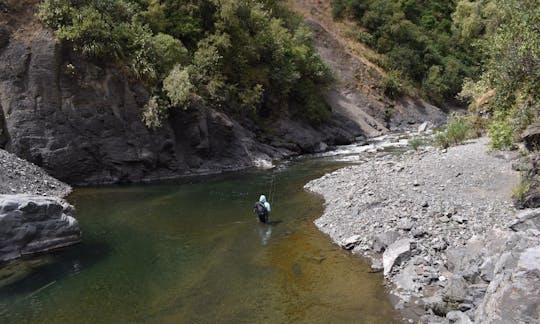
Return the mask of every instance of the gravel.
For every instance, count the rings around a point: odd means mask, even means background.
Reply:
[[[347,240],[348,248],[354,245],[353,252],[372,259],[375,268],[380,269],[382,255],[396,253],[389,248],[396,240],[411,239],[411,253],[407,253],[407,259],[395,264],[385,264],[384,271],[387,281],[395,294],[405,302],[411,302],[411,298],[415,299],[436,296],[447,285],[450,274],[445,267],[447,260],[446,250],[464,247],[471,237],[484,234],[489,230],[506,227],[515,217],[516,211],[511,200],[511,191],[518,181],[518,173],[511,169],[511,157],[503,154],[493,155],[488,152],[487,139],[483,138],[442,151],[429,147],[420,152],[409,152],[399,156],[389,155],[375,158],[365,163],[341,169],[308,183],[304,188],[322,195],[325,200],[325,213],[314,222],[319,229],[330,236],[333,241],[339,244]],[[389,233],[388,238],[381,246],[381,234]],[[356,237],[353,245],[350,237]]]
[[[14,155],[4,150],[0,149],[0,194],[30,194],[47,196],[64,197],[68,195],[72,190],[70,186],[50,176],[41,168],[31,163],[21,159]]]

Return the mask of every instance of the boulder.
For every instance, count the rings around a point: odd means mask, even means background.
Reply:
[[[522,134],[522,138],[524,142],[527,149],[531,151],[538,150],[540,147],[540,123],[536,123],[527,127],[525,131]]]
[[[372,244],[372,249],[376,252],[380,253],[384,251],[387,247],[396,241],[400,236],[399,232],[393,231],[387,231],[387,232],[380,234],[374,236]]]
[[[355,247],[361,242],[361,238],[363,238],[359,235],[354,235],[346,239],[341,242],[341,247],[347,250],[351,250]]]
[[[458,303],[464,301],[467,296],[467,288],[468,284],[463,277],[458,275],[454,275],[449,278],[444,290],[443,299],[444,301],[452,303]]]
[[[509,226],[513,231],[521,231],[529,229],[533,229],[540,230],[540,209],[532,209],[526,210],[521,212],[517,215],[516,220],[512,222]]]
[[[20,194],[22,195],[0,195],[0,264],[22,257],[50,251],[78,243],[81,239],[81,232],[77,221],[74,217],[74,208],[66,202],[59,198]]]
[[[428,121],[424,121],[418,128],[418,133],[423,133],[433,128],[433,123],[432,123]]]
[[[485,296],[476,313],[475,321],[479,323],[537,323],[540,318],[540,300],[538,296],[540,289],[540,246],[536,245],[529,248],[520,253],[515,266],[503,269],[499,269],[494,278],[489,285]]]
[[[449,321],[450,323],[459,324],[472,324],[472,322],[470,318],[464,313],[460,311],[451,311],[447,313],[446,317]]]
[[[411,255],[411,245],[413,241],[410,239],[401,239],[391,244],[385,251],[383,255],[383,259],[384,275],[386,276],[390,274],[394,266],[400,265],[400,264],[408,259]]]

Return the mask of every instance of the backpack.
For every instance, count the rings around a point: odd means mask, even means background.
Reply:
[[[268,216],[268,212],[263,202],[257,202],[255,205],[254,210],[259,218],[260,221],[262,222],[266,222]]]
[[[258,216],[265,216],[268,212],[263,202],[258,202],[255,204],[255,208],[254,208]]]

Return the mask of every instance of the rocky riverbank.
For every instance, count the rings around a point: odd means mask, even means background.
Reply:
[[[5,151],[0,149],[0,266],[21,257],[44,253],[80,242],[81,232],[77,221],[74,217],[75,209],[62,198],[68,195],[72,190],[70,186],[48,175],[44,170]],[[0,274],[0,281],[15,274],[14,270]]]
[[[316,225],[337,243],[354,253],[370,257],[374,269],[383,271],[393,293],[400,298],[397,308],[407,308],[410,319],[426,323],[460,322],[465,323],[472,321],[483,323],[533,322],[539,318],[540,302],[533,292],[539,288],[540,258],[538,223],[540,212],[529,212],[516,222],[516,210],[511,203],[511,191],[518,181],[518,173],[512,170],[510,154],[491,154],[487,152],[486,139],[479,140],[443,151],[429,149],[419,152],[410,152],[400,156],[391,155],[375,158],[361,165],[344,168],[307,184],[306,189],[324,195],[326,210],[322,217],[316,220]]]
[[[50,176],[42,169],[35,165],[17,157],[15,155],[0,149],[0,194],[4,195],[17,194],[28,194],[59,197],[62,198],[68,195],[73,190],[70,186]]]

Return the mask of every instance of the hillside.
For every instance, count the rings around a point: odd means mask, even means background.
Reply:
[[[335,145],[350,143],[359,137],[377,135],[396,127],[403,127],[426,120],[443,121],[444,115],[433,106],[407,98],[396,101],[387,98],[378,86],[380,77],[378,70],[344,46],[341,38],[335,36],[315,21],[307,21],[314,33],[314,47],[333,72],[335,81],[312,88],[314,83],[303,77],[295,84],[290,95],[276,95],[283,92],[272,80],[264,89],[268,89],[262,97],[262,105],[252,113],[236,103],[236,98],[250,99],[248,93],[235,92],[236,76],[227,69],[240,65],[233,61],[221,66],[222,74],[214,75],[226,91],[215,97],[209,91],[215,82],[203,83],[192,78],[193,86],[184,107],[172,107],[183,102],[176,96],[181,93],[175,85],[167,91],[167,82],[180,82],[184,71],[172,69],[170,76],[152,85],[148,79],[136,77],[131,69],[129,47],[122,47],[119,58],[105,58],[89,55],[82,46],[98,46],[97,34],[87,34],[80,40],[76,25],[65,25],[72,40],[57,41],[58,37],[38,19],[37,0],[23,5],[15,1],[5,1],[0,17],[0,60],[5,63],[0,68],[1,135],[0,145],[7,150],[46,169],[52,175],[71,184],[79,185],[152,181],[252,167],[275,159],[324,150]],[[190,55],[194,55],[188,73],[196,71],[197,58],[206,39],[194,46],[187,38],[182,38]],[[164,100],[168,102],[165,113],[156,106],[161,127],[148,126],[147,111]],[[310,53],[309,41],[301,36],[299,48],[290,51],[311,55],[311,65],[319,59]],[[250,48],[237,44],[239,54]],[[239,29],[227,29],[222,33],[235,33]],[[297,73],[311,73],[307,66]],[[160,35],[159,40],[178,42]],[[254,60],[247,64],[268,64]],[[303,25],[296,22],[299,35]],[[250,67],[238,73],[251,73]],[[311,119],[323,115],[320,121]],[[325,99],[316,99],[321,93]],[[301,91],[300,97],[293,91]]]

